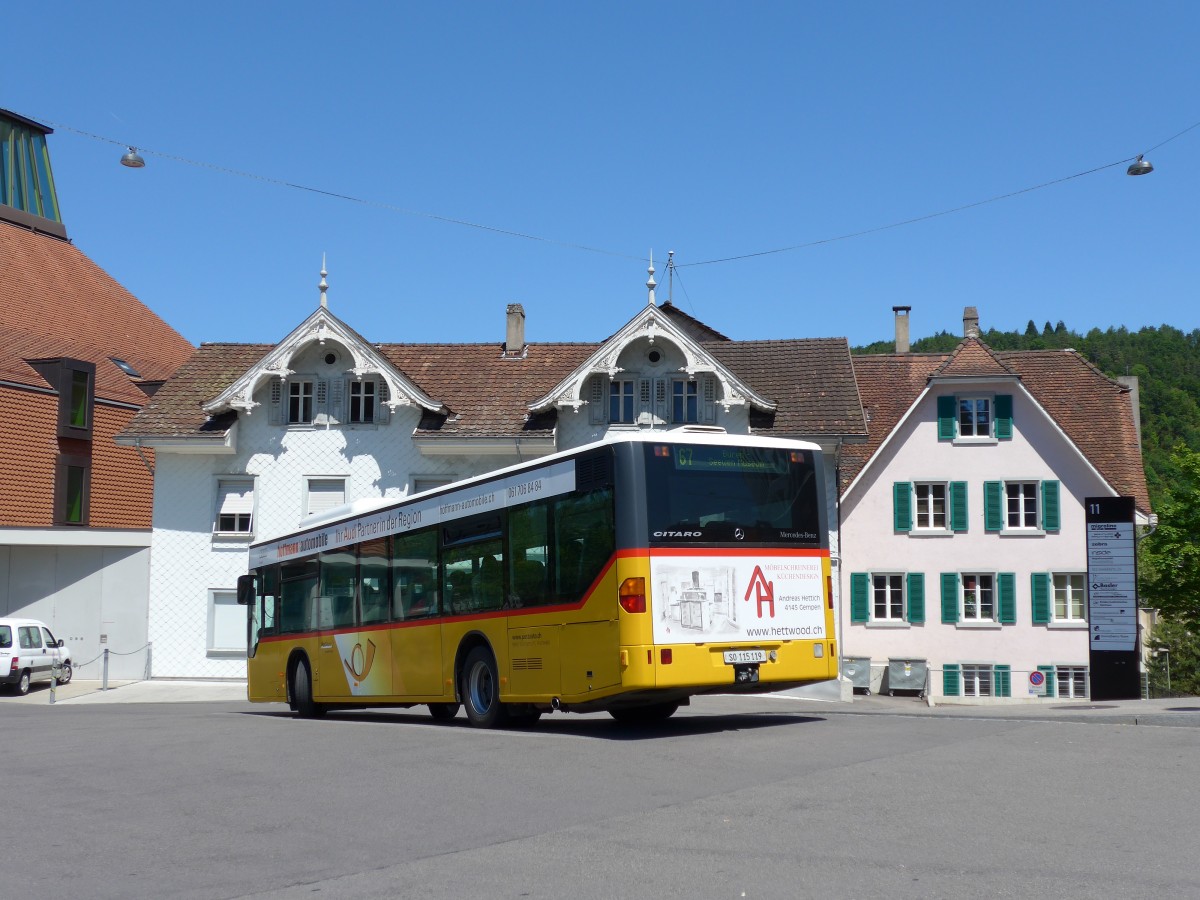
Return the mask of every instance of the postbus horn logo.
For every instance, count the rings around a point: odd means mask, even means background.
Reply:
[[[756,565],[753,572],[745,595],[744,600],[749,601],[753,592],[757,602],[757,615],[759,619],[763,618],[763,606],[767,604],[769,617],[774,619],[774,598],[773,583],[767,580],[760,566]]]
[[[376,645],[368,639],[365,654],[361,643],[356,643],[351,651],[350,659],[344,659],[343,662],[351,676],[357,683],[363,682],[371,671],[376,650]]]

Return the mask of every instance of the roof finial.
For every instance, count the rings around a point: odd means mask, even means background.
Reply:
[[[669,249],[667,267],[669,279],[668,285],[668,303],[673,304],[673,290],[674,270],[675,266],[673,260],[674,251]]]
[[[320,308],[328,308],[327,298],[326,294],[328,287],[326,280],[327,273],[326,268],[326,257],[324,252],[322,258],[321,280],[319,284],[320,296]]]
[[[656,283],[654,277],[655,270],[653,264],[653,252],[651,249],[650,256],[650,264],[648,269],[649,277],[646,286],[648,289],[648,306],[656,306],[655,291]]]

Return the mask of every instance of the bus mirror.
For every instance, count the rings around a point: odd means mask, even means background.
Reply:
[[[253,605],[256,599],[256,593],[255,576],[251,574],[238,576],[237,583],[237,602],[241,605]]]

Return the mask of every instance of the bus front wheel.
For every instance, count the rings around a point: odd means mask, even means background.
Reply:
[[[312,695],[312,684],[307,660],[300,659],[293,670],[292,691],[292,705],[300,718],[318,718],[324,715],[325,709],[323,705],[314,702]]]
[[[499,697],[499,678],[494,656],[488,648],[480,646],[471,650],[466,659],[462,672],[462,688],[461,693],[467,717],[472,727],[493,728],[502,724],[506,716]]]

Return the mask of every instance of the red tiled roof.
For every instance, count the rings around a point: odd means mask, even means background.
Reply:
[[[843,447],[840,490],[844,491],[882,444],[933,376],[1020,376],[1020,381],[1110,485],[1122,495],[1134,497],[1137,508],[1148,513],[1150,509],[1140,445],[1137,441],[1134,410],[1128,389],[1104,375],[1075,351],[1014,351],[994,352],[977,339],[968,339],[952,353],[867,355],[853,357],[853,365],[868,420],[868,442]],[[960,362],[955,355],[967,356]]]

